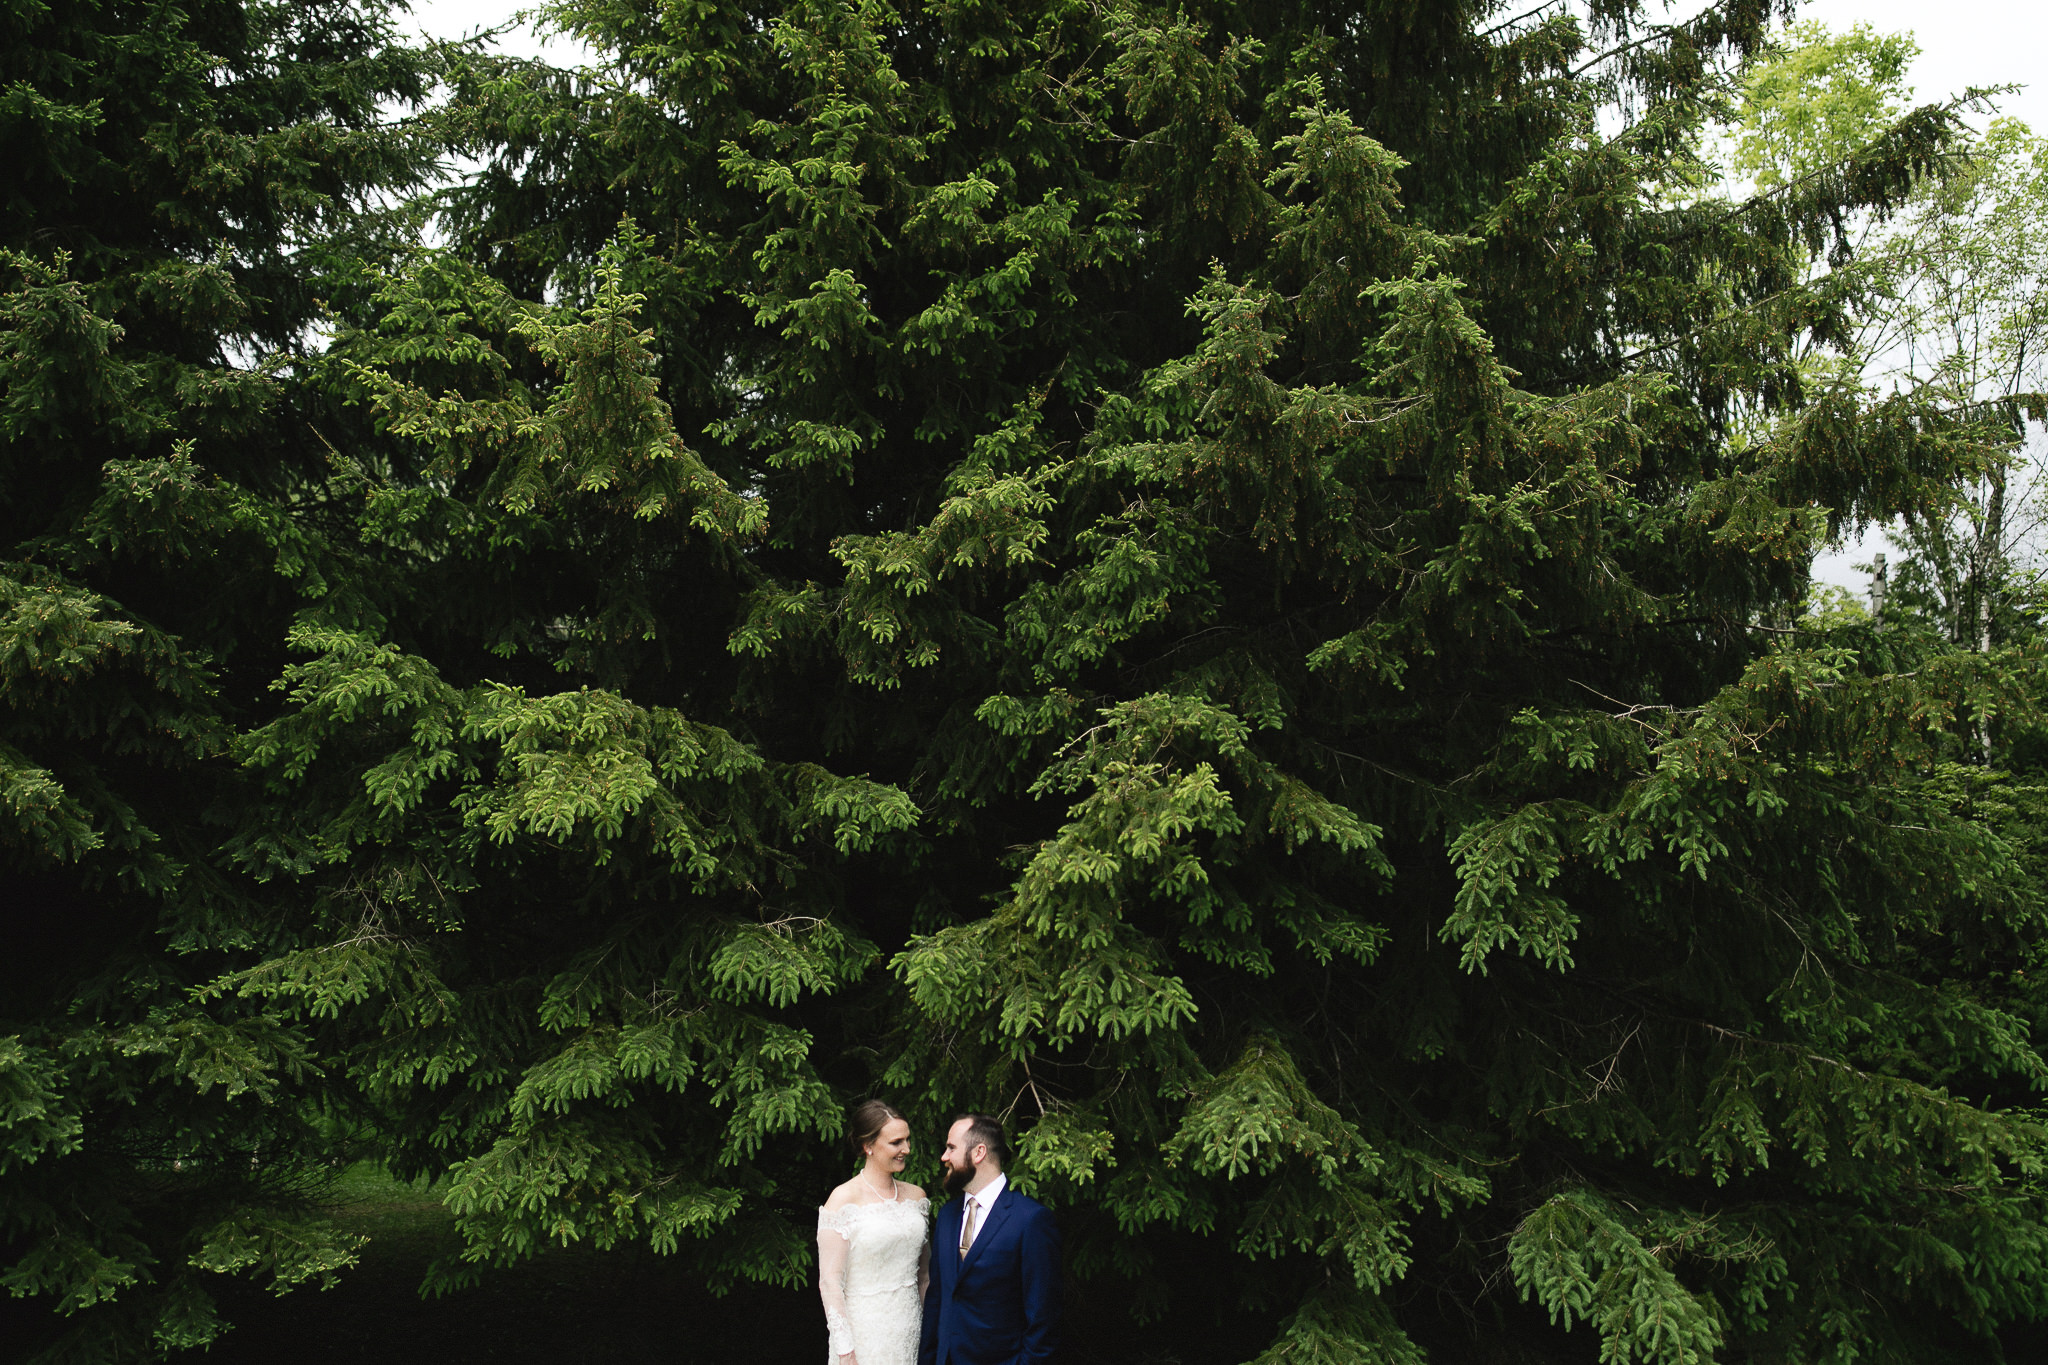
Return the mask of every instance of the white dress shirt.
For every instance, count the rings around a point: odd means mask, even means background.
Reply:
[[[967,1202],[962,1211],[966,1247],[970,1248],[980,1235],[988,1214],[994,1203],[1006,1186],[1006,1175],[999,1173],[978,1192],[964,1196]],[[967,1222],[971,1211],[973,1221]]]

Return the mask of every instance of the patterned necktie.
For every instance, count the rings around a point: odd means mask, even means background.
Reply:
[[[977,1208],[977,1200],[970,1195],[965,1197],[959,1245],[959,1256],[964,1259],[971,1245],[974,1219]]]

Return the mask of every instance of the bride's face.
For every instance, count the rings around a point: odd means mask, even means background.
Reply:
[[[906,1120],[894,1119],[886,1124],[877,1138],[866,1147],[868,1163],[894,1175],[905,1168],[910,1149],[910,1131]]]

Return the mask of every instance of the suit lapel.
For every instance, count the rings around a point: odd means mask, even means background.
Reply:
[[[983,1247],[988,1243],[1007,1217],[1015,1197],[1015,1191],[1006,1183],[1004,1189],[989,1210],[981,1227],[977,1232],[966,1256],[960,1259],[958,1269],[960,1274],[964,1274],[972,1267]],[[954,1221],[954,1239],[957,1247],[959,1221],[957,1216]],[[964,1200],[959,1206],[964,1208]]]

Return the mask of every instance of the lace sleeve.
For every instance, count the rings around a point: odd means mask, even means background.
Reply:
[[[831,1355],[835,1358],[851,1353],[854,1349],[851,1325],[846,1315],[845,1278],[849,1244],[852,1234],[851,1220],[845,1212],[820,1208],[818,1224],[819,1265],[819,1284],[828,1330]]]
[[[917,1260],[919,1298],[923,1299],[929,1288],[931,1261],[930,1254],[933,1224],[930,1214],[930,1202],[928,1198],[918,1201],[924,1228],[924,1238]]]

